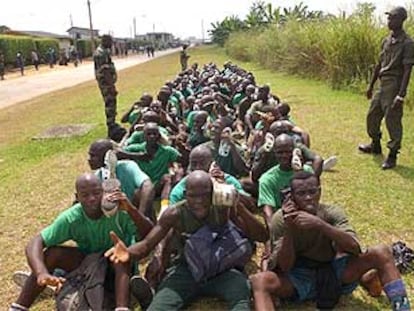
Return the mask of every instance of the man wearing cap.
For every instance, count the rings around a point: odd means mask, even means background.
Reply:
[[[374,70],[372,78],[366,93],[368,99],[372,99],[367,118],[367,131],[372,140],[371,144],[363,144],[359,145],[359,150],[365,153],[378,154],[382,153],[380,141],[381,137],[380,125],[384,117],[390,140],[387,145],[390,153],[382,165],[382,169],[390,169],[396,166],[397,155],[401,146],[402,128],[403,104],[410,78],[412,67],[414,63],[414,41],[403,31],[403,23],[407,18],[407,11],[402,7],[396,7],[386,13],[388,16],[388,27],[391,31],[390,35],[383,40],[379,61]],[[380,81],[380,88],[372,98],[374,84],[378,78]]]

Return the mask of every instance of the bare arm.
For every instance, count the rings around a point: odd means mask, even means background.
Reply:
[[[268,228],[269,228],[273,214],[273,208],[269,205],[264,205],[263,208],[264,218]]]
[[[136,190],[134,194],[134,200],[135,206],[138,206],[138,210],[143,214],[146,215],[146,212],[152,209],[152,205],[155,193],[154,192],[154,188],[153,184],[150,179],[146,180],[145,180],[141,186],[141,188]]]
[[[30,241],[26,247],[26,255],[28,262],[29,265],[35,275],[37,276],[43,273],[49,274],[49,272],[45,264],[44,259],[44,255],[43,250],[45,247],[44,242],[40,234],[38,234]]]
[[[312,167],[315,174],[315,175],[319,177],[322,173],[323,165],[323,159],[318,155],[316,155],[312,162]]]
[[[238,151],[234,143],[232,142],[230,142],[230,146],[231,146],[230,152],[232,159],[232,161],[236,169],[239,174],[243,175],[248,172],[248,169],[246,164],[244,160]]]
[[[296,257],[293,244],[293,239],[289,229],[286,229],[284,234],[280,241],[278,242],[281,242],[281,247],[276,250],[277,252],[277,266],[280,270],[284,272],[288,272],[293,266],[296,260]]]
[[[236,207],[232,208],[231,218],[234,223],[240,228],[241,228],[246,235],[252,240],[265,243],[269,239],[269,235],[267,230],[265,226],[247,209],[243,203],[243,195],[240,195],[239,200]]]
[[[128,252],[133,259],[138,260],[147,256],[151,250],[153,250],[156,246],[168,233],[170,229],[174,227],[174,226],[178,220],[178,214],[176,210],[172,208],[168,208],[162,215],[158,222],[154,227],[142,241],[130,246],[128,249]]]
[[[358,255],[361,251],[359,243],[355,239],[352,235],[337,228],[331,225],[326,222],[322,221],[321,232],[327,236],[335,242],[337,249],[340,249],[341,251],[356,255]]]

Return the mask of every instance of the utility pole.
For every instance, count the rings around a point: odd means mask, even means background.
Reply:
[[[90,30],[91,46],[92,50],[92,54],[94,53],[95,49],[94,32],[93,30],[92,17],[91,11],[90,2],[91,1],[87,0],[88,11],[89,13]]]
[[[204,21],[202,18],[201,22],[201,26],[202,38],[202,42],[204,45],[205,40],[205,36],[204,25]]]
[[[133,31],[134,37],[133,37],[135,40],[136,36],[136,19],[134,16],[133,21]]]

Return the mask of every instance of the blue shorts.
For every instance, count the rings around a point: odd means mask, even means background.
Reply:
[[[297,301],[314,300],[316,297],[316,270],[308,267],[302,263],[300,259],[295,263],[295,265],[288,274],[288,278],[293,285],[296,290],[296,296],[292,299]],[[347,255],[334,260],[331,263],[338,279],[340,279],[344,271],[351,256]],[[359,282],[355,282],[348,284],[342,284],[341,294],[348,294],[352,293],[354,289],[358,286]]]

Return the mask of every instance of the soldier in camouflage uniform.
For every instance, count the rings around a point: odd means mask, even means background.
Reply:
[[[108,137],[116,141],[120,141],[126,132],[126,131],[115,122],[117,111],[117,91],[115,87],[115,84],[117,80],[117,75],[116,70],[111,58],[112,37],[108,35],[104,35],[100,44],[96,50],[93,57],[94,58],[95,76],[105,103],[106,122],[108,130]]]
[[[366,93],[368,99],[372,99],[367,118],[367,130],[368,134],[373,141],[369,144],[365,144],[359,145],[359,150],[365,153],[378,154],[382,154],[380,141],[381,137],[380,127],[381,122],[384,117],[390,140],[387,145],[390,153],[382,165],[382,169],[390,169],[396,166],[397,155],[401,146],[402,134],[402,126],[403,104],[410,78],[412,67],[414,63],[414,41],[407,35],[403,29],[403,23],[407,18],[407,11],[402,7],[396,7],[386,13],[388,16],[388,27],[391,31],[390,35],[383,40],[382,45],[382,49],[379,61],[375,68],[371,82]],[[377,93],[372,98],[374,84],[378,78],[380,81],[380,87]]]

